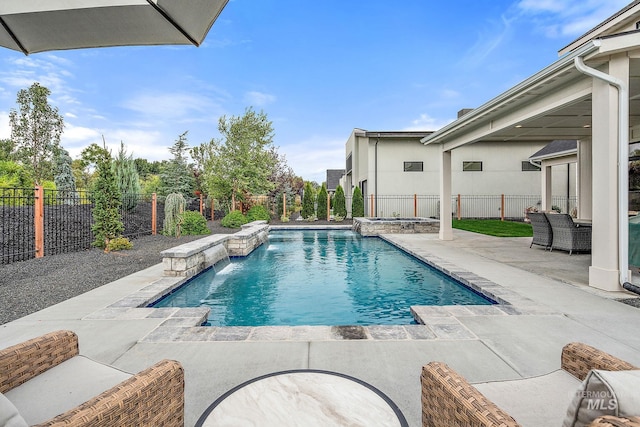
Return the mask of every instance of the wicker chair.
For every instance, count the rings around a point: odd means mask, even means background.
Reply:
[[[422,419],[424,427],[447,427],[464,426],[487,427],[516,427],[521,426],[515,419],[487,398],[461,376],[442,362],[432,362],[423,366],[421,375],[422,391]],[[561,360],[562,369],[576,378],[576,385],[585,378],[590,370],[595,369],[615,371],[637,369],[634,365],[587,345],[580,343],[570,343],[563,348]],[[625,426],[640,427],[640,417],[622,418],[607,416],[595,419],[589,426]],[[529,396],[521,396],[526,400]]]
[[[533,238],[529,248],[531,248],[534,244],[546,247],[545,250],[550,248],[553,240],[553,234],[551,226],[545,214],[541,212],[530,212],[527,214],[533,229]]]
[[[80,405],[37,425],[42,426],[121,426],[127,425],[144,426],[170,426],[182,427],[184,423],[184,372],[178,361],[164,360],[129,378]],[[79,355],[77,335],[70,331],[57,331],[35,338],[0,351],[0,393],[8,393],[7,396],[11,401],[10,392],[48,370],[57,367],[61,364]],[[39,405],[38,396],[32,396],[32,405]],[[119,370],[120,375],[128,375]],[[57,393],[64,393],[61,388]],[[60,378],[62,383],[66,378]],[[108,369],[115,369],[101,365]]]
[[[570,256],[573,251],[591,251],[591,242],[592,230],[590,226],[576,226],[569,214],[546,214],[552,229],[553,235],[553,241],[550,249],[557,249],[569,251]]]

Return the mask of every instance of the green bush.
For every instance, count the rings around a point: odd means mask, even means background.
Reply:
[[[334,214],[335,218],[342,217],[343,219],[347,216],[346,203],[344,191],[342,187],[338,185],[335,192],[334,199]]]
[[[180,231],[181,235],[199,235],[210,234],[210,231],[207,226],[207,222],[205,217],[197,211],[186,211],[181,214],[181,217],[179,221],[180,225]]]
[[[352,203],[352,218],[364,217],[364,201],[362,193],[359,187],[355,187],[353,194]]]
[[[327,205],[327,201],[328,195],[325,184],[323,183],[317,195],[317,218],[321,220],[326,220],[328,215]]]
[[[106,243],[105,252],[124,250],[128,250],[133,248],[133,244],[125,237],[119,237],[111,239]]]
[[[246,217],[242,213],[241,211],[237,210],[236,211],[232,211],[224,217],[221,221],[221,226],[229,228],[240,228],[244,224],[248,222]]]
[[[269,213],[265,207],[261,205],[256,205],[251,208],[247,213],[247,221],[250,222],[258,220],[263,220],[268,221],[271,219]]]
[[[306,182],[304,188],[304,192],[303,196],[301,216],[305,219],[310,217],[315,214],[315,209],[314,202],[315,196],[313,188],[310,182]]]

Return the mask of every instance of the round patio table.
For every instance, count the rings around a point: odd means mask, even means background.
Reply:
[[[269,374],[248,381],[228,391],[207,408],[196,423],[196,427],[245,426],[276,426],[280,427],[293,426],[317,427],[338,426],[383,426],[404,427],[408,426],[406,419],[394,402],[378,389],[358,379],[339,373],[317,370],[292,370]]]

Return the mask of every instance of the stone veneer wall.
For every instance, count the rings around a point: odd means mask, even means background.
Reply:
[[[169,276],[191,277],[229,256],[246,256],[263,243],[267,241],[269,227],[266,221],[256,221],[242,226],[241,231],[230,235],[216,234],[160,252],[163,257],[164,275]]]
[[[383,220],[376,220],[376,218],[354,218],[352,230],[359,233],[364,237],[368,237],[377,236],[381,234],[398,234],[421,233],[439,233],[439,220],[428,218],[398,218],[400,219],[386,218]]]

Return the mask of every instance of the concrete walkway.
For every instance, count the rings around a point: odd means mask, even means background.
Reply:
[[[589,255],[571,255],[558,251],[550,253],[540,248],[529,248],[530,238],[495,238],[456,230],[454,241],[443,242],[433,235],[387,235],[388,239],[414,253],[426,257],[437,255],[445,264],[458,266],[502,287],[520,300],[532,301],[527,310],[516,315],[468,313],[461,309],[458,313],[435,314],[429,321],[434,324],[456,321],[471,333],[461,337],[433,334],[429,339],[413,339],[379,336],[363,340],[351,340],[320,334],[316,339],[304,334],[272,338],[267,333],[252,339],[220,341],[208,339],[205,328],[191,329],[190,340],[183,340],[176,334],[159,335],[158,330],[172,330],[162,323],[178,324],[192,318],[174,311],[170,319],[156,316],[154,309],[109,308],[114,316],[97,315],[131,295],[148,287],[162,276],[162,265],[155,266],[36,313],[0,326],[0,349],[52,330],[69,329],[78,334],[82,354],[131,372],[137,372],[164,358],[176,359],[184,365],[186,376],[186,426],[193,425],[201,413],[218,397],[229,389],[254,377],[282,370],[313,368],[339,372],[356,377],[380,389],[396,403],[412,426],[420,426],[420,367],[431,360],[443,360],[471,381],[497,380],[544,374],[558,368],[562,346],[571,341],[581,341],[603,349],[640,366],[640,310],[614,300],[634,295],[601,292],[586,286]]]

